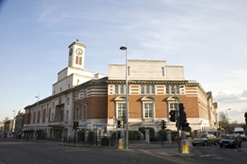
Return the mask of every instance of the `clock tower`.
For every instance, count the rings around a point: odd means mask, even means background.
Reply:
[[[79,44],[79,40],[77,40],[67,47],[69,48],[69,54],[68,63],[68,67],[73,67],[75,68],[84,69],[84,62],[85,50],[86,46],[84,44],[80,43]]]

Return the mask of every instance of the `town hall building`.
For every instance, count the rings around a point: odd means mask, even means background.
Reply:
[[[36,137],[67,140],[74,137],[75,133],[73,126],[74,121],[78,121],[80,129],[85,129],[92,130],[96,128],[100,129],[101,135],[109,135],[116,130],[118,120],[122,121],[123,115],[126,115],[125,111],[126,107],[126,72],[128,77],[127,93],[128,97],[127,101],[129,120],[128,118],[129,130],[138,130],[139,127],[153,127],[157,133],[161,128],[161,120],[166,120],[167,129],[176,130],[175,122],[169,121],[169,112],[177,109],[179,103],[183,103],[187,116],[187,120],[192,130],[207,131],[216,131],[218,126],[217,121],[217,103],[213,101],[212,92],[206,92],[198,82],[185,79],[183,66],[173,66],[167,65],[165,60],[127,60],[127,72],[126,65],[116,64],[109,64],[108,75],[106,75],[85,70],[84,65],[85,50],[86,46],[77,40],[69,45],[68,62],[68,66],[62,70],[57,75],[57,81],[53,84],[52,91],[52,95],[25,107],[24,133],[32,138],[35,133]]]

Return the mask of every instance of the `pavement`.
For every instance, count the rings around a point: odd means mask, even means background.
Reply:
[[[82,143],[75,143],[61,142],[58,144],[62,146],[81,147],[94,148],[98,148],[115,149],[119,151],[141,152],[148,152],[146,151],[153,152],[162,152],[169,156],[180,155],[188,156],[192,156],[196,155],[192,152],[187,151],[189,150],[183,151],[181,147],[180,150],[181,153],[179,153],[178,143],[176,142],[169,143],[165,142],[162,144],[161,142],[157,142],[153,143],[153,142],[148,143],[142,142],[130,142],[129,145],[128,149],[122,148],[118,146],[120,145],[110,146],[102,146],[99,144],[95,145],[86,145]],[[193,147],[189,146],[188,147],[189,149],[193,149]]]

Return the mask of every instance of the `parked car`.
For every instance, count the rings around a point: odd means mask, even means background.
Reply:
[[[219,135],[216,139],[217,144],[219,144],[221,139],[225,137],[224,136],[228,135],[226,134],[223,134]]]
[[[224,147],[222,146],[229,147],[237,147],[235,146],[241,147],[242,141],[242,139],[240,135],[238,134],[229,134],[231,135],[227,135],[225,136],[221,139],[219,145],[220,143],[220,147]]]
[[[212,134],[204,134],[200,136],[201,137],[195,138],[193,139],[192,144],[194,146],[198,145],[202,145],[207,146],[208,144],[212,144],[217,145],[216,136]]]
[[[235,128],[234,129],[234,133],[237,133],[241,136],[242,140],[242,141],[246,141],[246,137],[244,129],[241,127],[237,127]]]

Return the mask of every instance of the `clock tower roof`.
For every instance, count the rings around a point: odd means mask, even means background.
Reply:
[[[78,42],[80,41],[77,39],[77,40],[68,46],[68,48],[69,48],[74,45],[77,45],[85,48],[87,47],[83,44]]]

